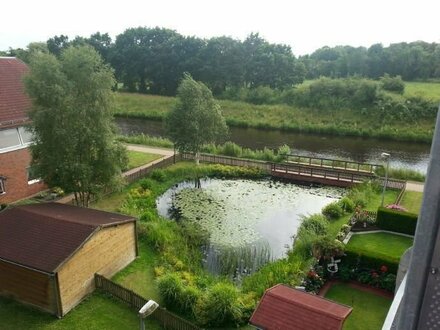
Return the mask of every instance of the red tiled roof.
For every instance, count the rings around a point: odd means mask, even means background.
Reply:
[[[31,102],[25,93],[22,79],[28,71],[28,67],[21,60],[11,57],[0,57],[0,128],[10,126],[18,125],[24,122],[28,121],[28,117],[27,112],[30,108]]]
[[[134,218],[102,211],[55,203],[45,203],[17,207],[3,211],[0,215],[0,259],[4,260],[49,273],[53,272],[79,248],[86,242],[91,235],[100,228],[135,221]]]
[[[318,296],[307,293],[284,285],[279,284],[266,291],[250,320],[251,324],[265,330],[328,330],[341,329],[344,321],[352,311],[351,307],[339,304]]]

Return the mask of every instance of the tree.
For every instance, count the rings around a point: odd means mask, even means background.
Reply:
[[[125,149],[120,144],[115,142],[111,110],[112,104],[112,87],[114,83],[113,73],[109,66],[105,65],[96,51],[90,46],[68,47],[57,59],[53,54],[35,53],[30,62],[30,72],[25,81],[26,89],[32,100],[33,106],[29,114],[32,120],[31,127],[35,142],[31,145],[32,165],[38,175],[50,186],[57,186],[68,192],[74,192],[76,205],[87,206],[91,196],[116,183],[127,160]]]
[[[177,94],[178,100],[176,106],[171,110],[166,119],[166,128],[169,136],[174,143],[176,148],[181,152],[191,152],[195,154],[196,165],[199,163],[200,150],[203,145],[209,143],[215,143],[222,139],[227,135],[228,129],[224,118],[221,112],[220,107],[213,97],[211,92],[207,86],[200,82],[196,82],[189,74],[184,74],[184,78],[178,87]]]

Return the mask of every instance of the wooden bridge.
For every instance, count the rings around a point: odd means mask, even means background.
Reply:
[[[294,181],[306,183],[313,183],[343,187],[348,187],[376,177],[375,173],[375,169],[382,166],[381,165],[342,160],[302,156],[298,155],[289,155],[287,161],[281,163],[244,159],[234,157],[206,154],[200,154],[200,162],[218,163],[227,165],[240,166],[256,167],[266,171],[274,177]],[[194,155],[187,153],[183,153],[181,159],[194,159]]]
[[[375,175],[375,169],[382,166],[381,165],[344,160],[324,158],[312,157],[297,155],[289,155],[287,161],[283,163],[272,163],[271,170],[271,176],[296,181],[316,183],[335,186],[346,187],[372,179]]]

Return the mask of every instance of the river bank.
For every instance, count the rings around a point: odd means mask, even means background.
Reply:
[[[421,120],[409,122],[404,120],[387,121],[374,113],[367,113],[362,109],[337,109],[326,111],[301,108],[279,104],[275,105],[257,105],[241,102],[225,100],[219,100],[224,115],[230,127],[253,128],[280,130],[290,132],[324,134],[336,136],[371,137],[389,140],[430,143],[432,138],[435,122],[430,120]],[[139,118],[154,120],[162,120],[175,103],[175,98],[161,96],[124,93],[116,93],[116,108],[114,115],[118,117]]]

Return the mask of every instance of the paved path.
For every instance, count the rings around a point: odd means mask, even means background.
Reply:
[[[406,187],[406,191],[423,192],[424,188],[424,184],[423,183],[417,182],[408,181]]]
[[[147,153],[156,154],[166,156],[170,156],[174,155],[174,151],[171,149],[162,148],[145,146],[139,145],[134,145],[126,144],[127,149],[129,150]]]

